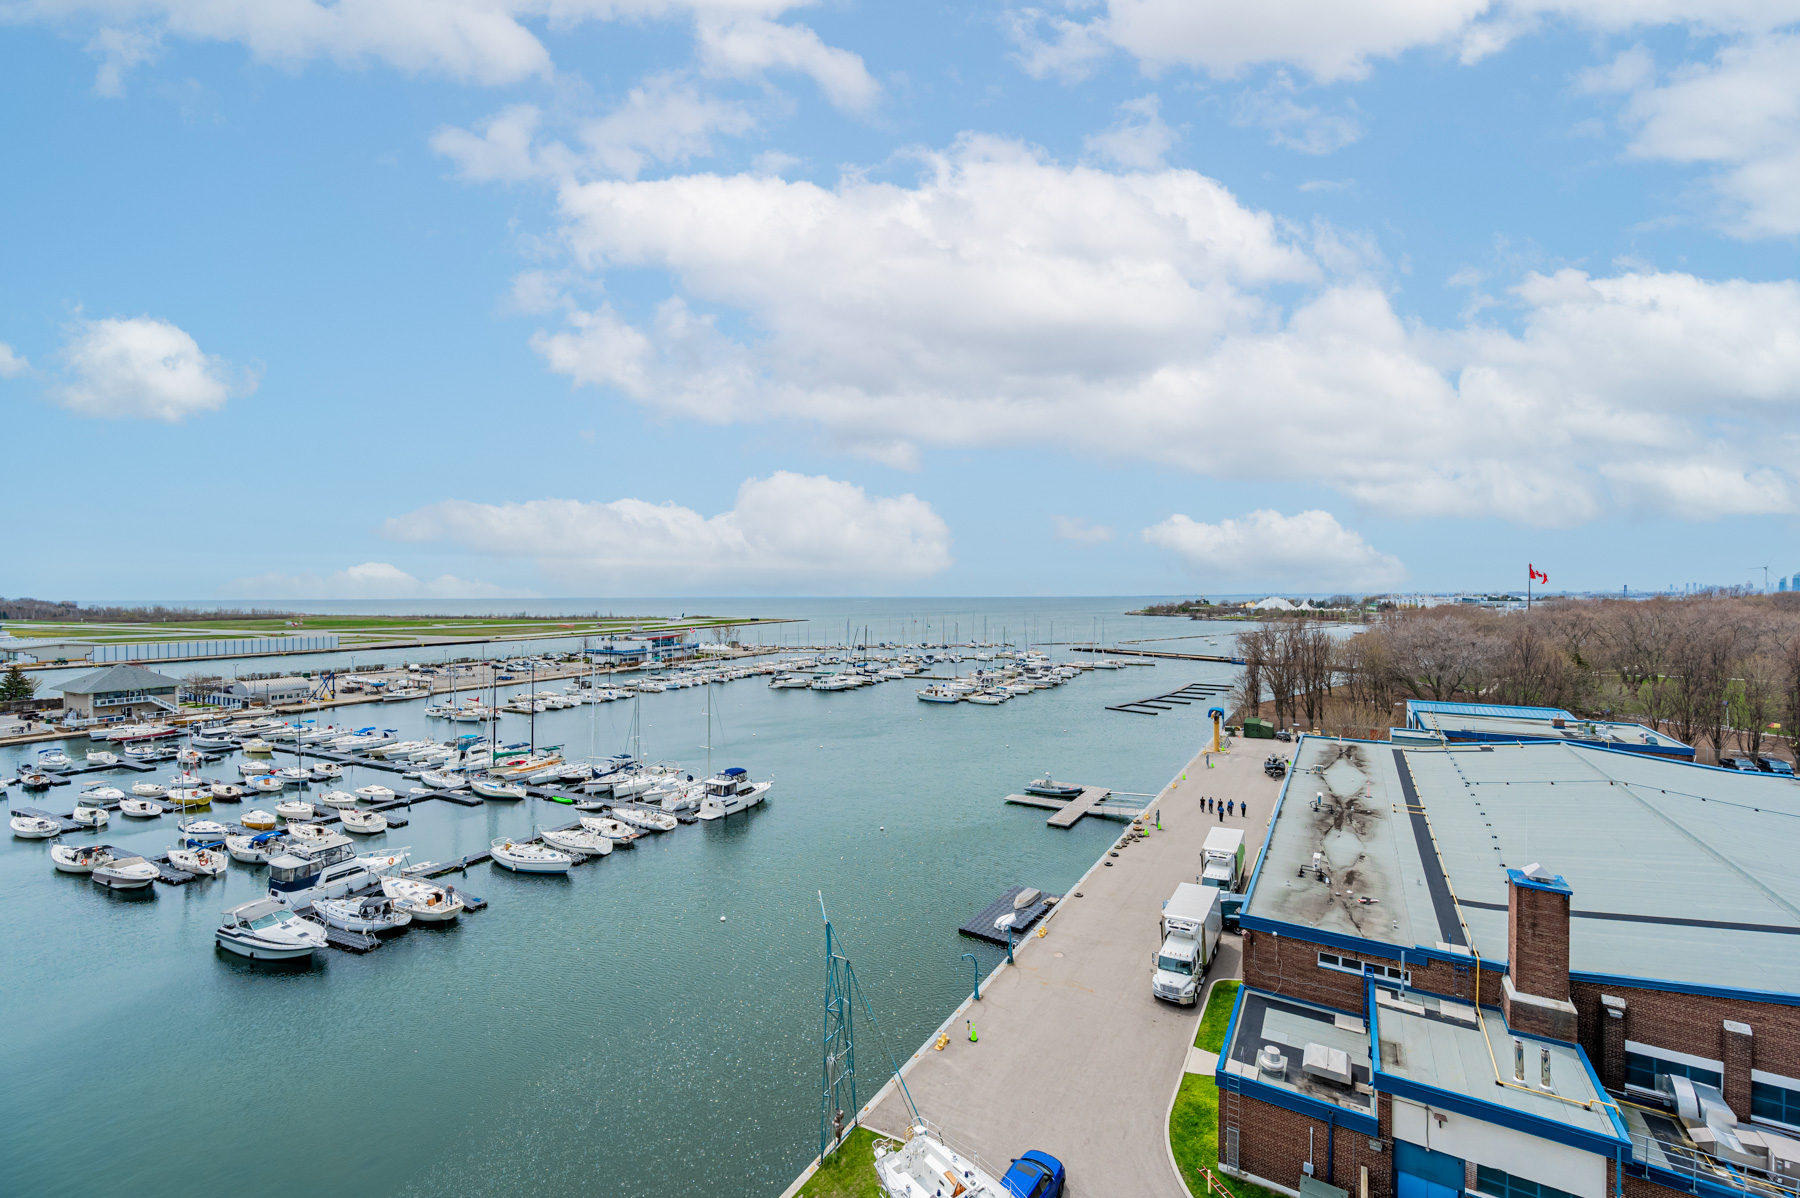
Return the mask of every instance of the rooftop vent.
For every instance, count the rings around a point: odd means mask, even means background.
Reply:
[[[1273,1044],[1267,1044],[1260,1049],[1255,1060],[1259,1071],[1277,1078],[1285,1077],[1287,1061],[1285,1054]]]
[[[1341,1086],[1349,1086],[1352,1080],[1348,1055],[1346,1051],[1315,1043],[1308,1043],[1303,1050],[1302,1070],[1314,1078]]]

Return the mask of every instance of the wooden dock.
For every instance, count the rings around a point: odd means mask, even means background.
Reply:
[[[1176,690],[1140,701],[1108,706],[1106,710],[1135,714],[1156,714],[1182,706],[1216,701],[1228,695],[1232,687],[1223,683],[1198,683],[1191,683]]]
[[[1070,828],[1084,817],[1091,816],[1129,820],[1142,813],[1143,806],[1119,802],[1108,788],[1084,786],[1080,795],[1072,799],[1016,794],[1005,796],[1004,803],[1049,809],[1055,812],[1046,821],[1050,827]]]

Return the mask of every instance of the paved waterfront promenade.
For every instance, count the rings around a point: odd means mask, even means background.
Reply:
[[[996,1175],[1025,1150],[1037,1147],[1062,1159],[1069,1170],[1068,1193],[1077,1198],[1134,1195],[1144,1198],[1188,1198],[1166,1148],[1166,1116],[1201,1012],[1160,1002],[1150,994],[1151,960],[1158,946],[1160,908],[1178,882],[1196,881],[1205,834],[1221,821],[1201,808],[1204,795],[1249,803],[1250,812],[1224,821],[1245,831],[1250,862],[1259,848],[1281,784],[1260,772],[1269,749],[1290,750],[1290,745],[1241,740],[1209,770],[1198,755],[1150,807],[1150,837],[1121,850],[1110,866],[1096,865],[1047,922],[1047,936],[1031,936],[1015,950],[1016,966],[1004,967],[983,988],[980,1003],[968,1003],[945,1025],[951,1040],[941,1053],[926,1045],[906,1068],[906,1083],[922,1115],[958,1147],[977,1153]],[[890,1083],[865,1121],[876,1130],[903,1137],[910,1117],[902,1096]],[[1227,936],[1208,979],[1236,976],[1241,963],[1236,936]],[[973,1019],[980,1041],[969,1043],[967,1019]],[[1153,829],[1159,811],[1164,830]]]

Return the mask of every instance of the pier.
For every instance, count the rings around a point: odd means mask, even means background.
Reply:
[[[1113,792],[1103,787],[1083,786],[1081,795],[1070,799],[1034,795],[1014,794],[1005,797],[1004,803],[1050,809],[1056,812],[1045,821],[1051,827],[1070,828],[1087,815],[1109,818],[1130,820],[1142,813],[1145,805],[1116,802]]]
[[[1189,1198],[1167,1145],[1167,1117],[1204,1009],[1162,1003],[1150,994],[1150,960],[1159,945],[1159,911],[1177,883],[1195,881],[1204,836],[1221,821],[1201,803],[1207,795],[1248,805],[1248,813],[1222,822],[1244,829],[1251,844],[1259,844],[1281,784],[1262,775],[1255,753],[1196,758],[1147,806],[1141,835],[1129,829],[1022,941],[1014,941],[1014,964],[1004,964],[981,983],[981,1001],[965,1000],[901,1067],[919,1112],[953,1141],[978,1153],[996,1175],[1026,1149],[1041,1148],[1065,1162],[1073,1193]],[[912,1116],[892,1080],[862,1110],[858,1119],[880,1133],[904,1139]],[[1238,937],[1224,935],[1208,981],[1240,973]],[[968,1040],[971,1020],[980,1040]]]
[[[1177,707],[1202,703],[1214,702],[1228,695],[1232,687],[1222,683],[1191,683],[1176,690],[1140,701],[1108,706],[1105,710],[1136,714],[1156,715],[1166,710],[1173,710]]]
[[[1245,664],[1243,659],[1225,655],[1193,654],[1162,650],[1144,650],[1090,646],[1073,646],[1071,651],[1075,652],[1099,654],[1111,657],[1155,658],[1194,661],[1203,661],[1239,665]]]

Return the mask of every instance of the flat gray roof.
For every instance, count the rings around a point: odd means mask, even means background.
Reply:
[[[1525,1090],[1515,1083],[1513,1039],[1496,1008],[1477,1013],[1473,1006],[1377,986],[1375,1014],[1382,1073],[1446,1091],[1466,1095],[1590,1134],[1614,1139],[1617,1133],[1605,1106],[1607,1096],[1598,1090],[1575,1045],[1536,1039],[1525,1039]],[[1542,1076],[1540,1049],[1550,1051],[1552,1094],[1537,1088]],[[1514,1085],[1497,1085],[1497,1078]]]
[[[1220,1056],[1223,1069],[1375,1118],[1368,1029],[1362,1019],[1282,996],[1245,988],[1232,1039]],[[1319,1080],[1303,1071],[1304,1051],[1309,1043],[1343,1051],[1348,1059],[1352,1081],[1348,1087]],[[1275,1046],[1286,1060],[1280,1076],[1258,1069],[1257,1053],[1266,1046]]]
[[[1426,730],[1453,736],[1459,732],[1503,739],[1513,737],[1577,741],[1603,741],[1623,747],[1648,746],[1671,751],[1687,750],[1688,746],[1673,738],[1637,723],[1580,719],[1571,715],[1563,719],[1564,727],[1556,727],[1550,718],[1509,713],[1507,708],[1470,705],[1466,710],[1438,710],[1413,708],[1412,715],[1414,723]]]
[[[1492,962],[1506,959],[1507,869],[1540,863],[1572,887],[1571,964],[1572,971],[1800,996],[1800,872],[1793,868],[1793,846],[1800,841],[1800,782],[1773,775],[1741,773],[1631,753],[1552,742],[1418,747],[1307,736],[1298,745],[1285,795],[1245,915],[1402,948],[1473,949]],[[1322,881],[1312,870],[1315,852],[1326,872]]]

